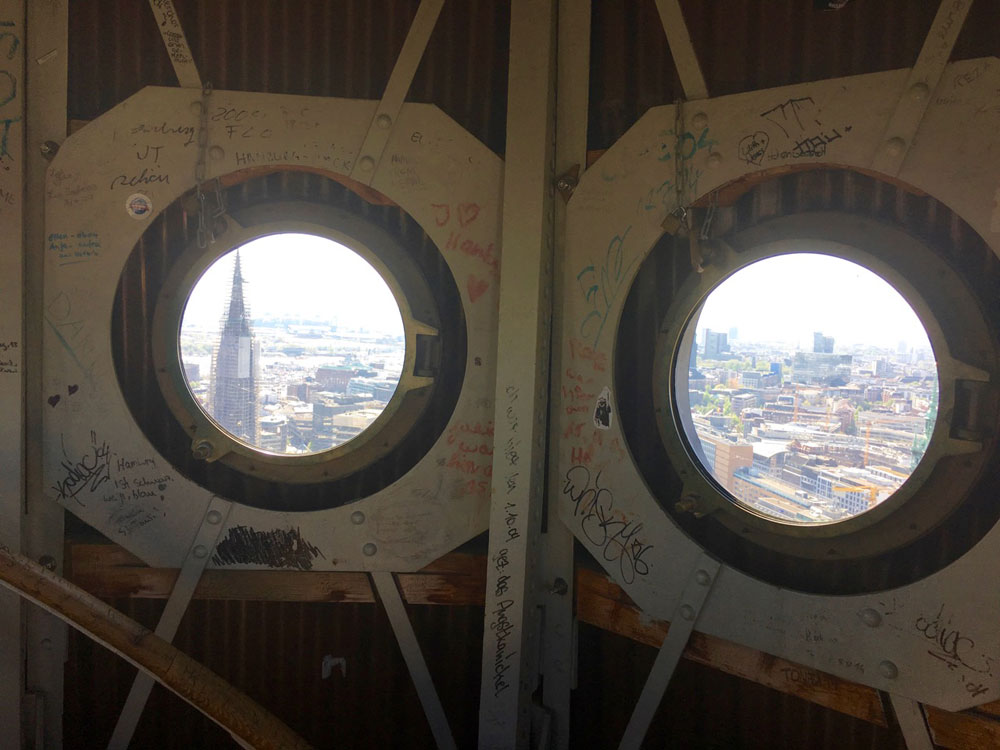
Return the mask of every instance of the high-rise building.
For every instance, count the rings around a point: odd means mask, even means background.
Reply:
[[[815,332],[813,350],[814,353],[833,353],[834,342],[834,338],[826,336],[821,332]]]
[[[705,333],[704,356],[707,359],[721,359],[722,355],[729,352],[729,348],[727,340],[727,334],[706,329]]]
[[[234,267],[231,294],[220,327],[220,337],[213,361],[212,376],[210,390],[210,410],[213,417],[222,428],[239,438],[254,445],[259,445],[259,426],[257,416],[257,370],[259,363],[259,349],[255,344],[249,309],[245,301],[239,252],[237,251]]]

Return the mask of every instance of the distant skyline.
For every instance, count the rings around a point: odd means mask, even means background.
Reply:
[[[695,323],[700,343],[703,329],[728,333],[732,327],[738,329],[738,341],[783,342],[797,345],[800,350],[811,351],[815,331],[835,339],[834,352],[840,352],[856,345],[880,347],[894,351],[902,340],[909,349],[932,349],[926,332],[913,309],[891,284],[862,266],[838,257],[813,253],[797,253],[766,258],[742,269],[718,286],[707,298]]]
[[[255,239],[239,247],[245,294],[253,318],[286,317],[322,321],[350,328],[363,328],[399,337],[403,334],[403,325],[398,306],[388,286],[372,265],[354,251],[327,238],[302,233],[282,233]],[[215,328],[222,318],[230,295],[235,254],[234,250],[222,256],[209,267],[194,286],[184,310],[182,328],[193,324],[203,328]]]

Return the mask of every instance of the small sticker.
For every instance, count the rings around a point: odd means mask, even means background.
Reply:
[[[593,416],[594,426],[598,429],[606,430],[610,429],[612,421],[612,410],[610,398],[610,392],[608,387],[604,387],[597,400]]]
[[[128,197],[126,201],[126,209],[129,215],[136,219],[144,219],[152,212],[152,205],[150,200],[147,196],[137,193]]]

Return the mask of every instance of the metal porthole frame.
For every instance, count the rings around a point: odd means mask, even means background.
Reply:
[[[979,349],[992,348],[990,330],[968,289],[954,270],[918,238],[873,219],[834,212],[814,212],[780,217],[712,244],[716,249],[702,274],[692,273],[678,291],[658,331],[652,388],[659,432],[669,458],[684,482],[680,501],[666,504],[667,511],[684,526],[686,516],[708,517],[701,525],[717,523],[753,543],[791,557],[819,559],[850,559],[881,555],[915,541],[942,523],[967,497],[988,456],[982,449],[983,435],[970,428],[970,415],[957,413],[957,403],[970,407],[959,391],[983,387],[990,374],[955,358],[950,344],[960,333],[967,345]],[[915,310],[927,332],[938,363],[939,413],[925,454],[903,486],[871,510],[840,522],[804,525],[782,522],[742,506],[713,480],[695,456],[686,436],[684,399],[674,397],[680,352],[690,350],[691,323],[709,294],[724,280],[756,261],[789,253],[818,253],[840,257],[866,267],[894,286]],[[968,456],[973,466],[949,468],[950,492],[945,495],[931,478],[940,462],[950,456]],[[726,549],[704,540],[706,548],[726,560]],[[706,539],[713,535],[704,530],[697,535]]]
[[[225,232],[217,236],[215,244],[203,249],[193,242],[173,266],[160,292],[153,323],[152,355],[160,389],[174,416],[190,435],[195,456],[211,462],[220,461],[242,472],[276,481],[300,483],[332,481],[364,468],[389,453],[411,429],[427,406],[441,362],[439,347],[435,346],[440,325],[432,294],[422,273],[404,249],[391,235],[356,215],[337,208],[299,201],[279,201],[260,204],[230,213]],[[397,388],[381,415],[355,438],[339,446],[309,454],[282,455],[255,448],[227,433],[200,407],[186,385],[179,350],[180,323],[188,295],[206,269],[221,256],[259,237],[294,232],[324,237],[349,248],[370,263],[391,290],[403,322],[405,341],[404,365]]]

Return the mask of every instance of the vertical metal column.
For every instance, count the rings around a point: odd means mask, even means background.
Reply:
[[[24,491],[24,460],[23,273],[24,255],[22,242],[23,220],[24,129],[23,124],[24,0],[0,0],[0,167],[0,235],[5,239],[0,251],[0,404],[0,544],[17,551],[21,549],[22,514]],[[0,747],[16,748],[21,745],[22,721],[21,714],[23,675],[23,639],[21,602],[17,594],[0,590]]]
[[[49,405],[57,395],[65,402],[71,383],[44,384],[42,378],[41,345],[44,315],[43,268],[47,245],[44,230],[45,174],[49,159],[65,138],[68,67],[68,0],[31,1],[26,4],[25,96],[26,103],[25,156],[26,171],[25,220],[25,341],[34,344],[25,350],[26,425],[26,514],[22,537],[24,554],[36,561],[44,560],[54,571],[62,572],[64,533],[64,510],[44,494],[41,459],[42,440],[54,438],[43,433],[44,409],[58,408]],[[35,706],[44,713],[44,748],[62,747],[63,672],[67,643],[67,626],[36,607],[26,607],[26,686]]]
[[[558,21],[555,174],[560,175],[556,184],[561,196],[554,200],[554,253],[551,367],[553,381],[558,383],[558,375],[562,370],[560,341],[562,300],[565,292],[559,283],[565,251],[566,203],[586,163],[591,7],[589,0],[559,0]],[[576,639],[573,607],[574,569],[574,538],[559,517],[557,504],[550,501],[547,508],[547,529],[542,539],[541,555],[544,578],[539,596],[543,609],[541,664],[543,687],[542,701],[551,718],[548,747],[558,750],[569,750],[571,692],[575,685]],[[548,440],[550,457],[559,455],[560,430],[551,429]],[[548,477],[549,497],[558,497],[561,483],[557,472]],[[554,405],[550,411],[550,425],[560,424]]]
[[[479,733],[479,748],[524,748],[529,740],[531,692],[536,688],[539,641],[535,566],[543,500],[552,266],[553,148],[556,0],[512,0],[511,14],[507,133],[504,183],[495,426]]]

